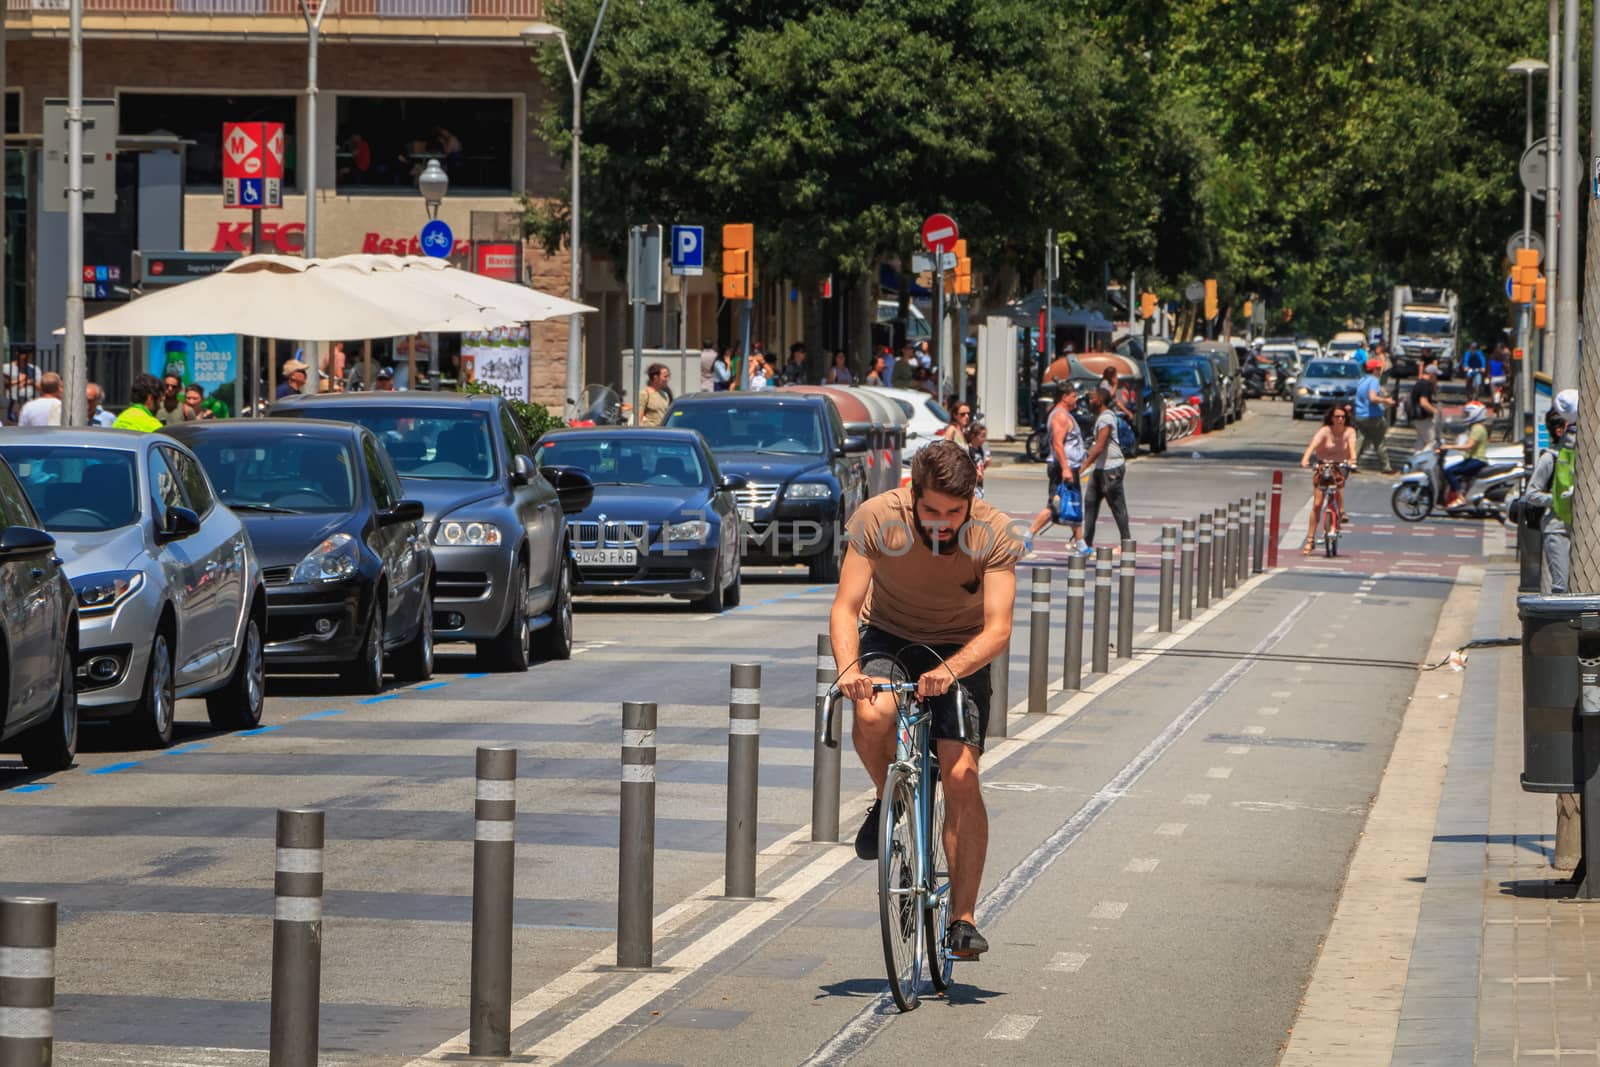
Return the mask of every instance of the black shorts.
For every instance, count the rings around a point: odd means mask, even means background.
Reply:
[[[928,644],[940,657],[936,659],[922,643],[900,637],[868,625],[860,629],[860,670],[869,677],[913,681],[956,653],[961,645]],[[965,693],[965,730],[958,721],[957,702],[954,689],[929,701],[932,718],[930,734],[934,739],[963,742],[983,752],[991,694],[990,666],[986,665],[959,681]],[[896,664],[897,658],[909,677],[905,677]]]

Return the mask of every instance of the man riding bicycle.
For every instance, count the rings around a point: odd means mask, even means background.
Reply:
[[[854,846],[861,859],[877,859],[880,796],[896,752],[894,695],[873,692],[872,684],[892,681],[897,659],[917,680],[917,697],[929,711],[945,801],[943,840],[951,881],[951,918],[945,945],[956,958],[976,960],[989,946],[975,927],[975,907],[987,850],[988,825],[978,777],[991,695],[989,663],[1008,647],[1012,627],[1016,564],[1024,550],[1006,515],[974,495],[977,474],[967,451],[951,442],[935,442],[913,459],[911,485],[868,499],[850,519],[848,544],[830,617],[833,655],[842,668],[837,689],[854,703],[852,744],[879,793],[863,823]],[[964,708],[958,711],[956,684],[964,691]]]

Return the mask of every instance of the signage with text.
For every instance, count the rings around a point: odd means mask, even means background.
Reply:
[[[519,257],[520,247],[516,242],[479,242],[476,246],[474,260],[474,271],[478,274],[510,282],[520,282]]]
[[[225,208],[256,210],[282,207],[282,181],[284,170],[284,124],[261,122],[223,123],[223,199]]]

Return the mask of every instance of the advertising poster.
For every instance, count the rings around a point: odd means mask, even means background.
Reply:
[[[230,392],[224,399],[231,401],[231,388],[238,374],[238,340],[236,335],[201,335],[197,336],[156,336],[149,339],[149,371],[158,377],[177,373],[184,386],[198,382],[210,398],[221,386],[228,385]]]
[[[1544,421],[1553,404],[1552,379],[1544,373],[1536,373],[1535,378],[1534,407],[1534,425],[1536,437],[1536,452],[1550,448],[1549,433]]]
[[[530,351],[528,328],[524,325],[489,331],[462,334],[462,375],[467,380],[497,387],[504,396],[527,401]]]

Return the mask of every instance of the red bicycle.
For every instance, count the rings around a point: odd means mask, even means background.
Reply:
[[[1313,476],[1315,489],[1323,494],[1320,515],[1314,516],[1312,533],[1308,538],[1308,552],[1313,545],[1319,529],[1326,557],[1337,557],[1344,505],[1342,491],[1346,480],[1352,468],[1350,463],[1319,461],[1315,467]]]

